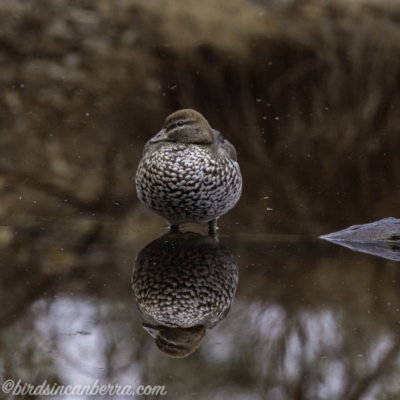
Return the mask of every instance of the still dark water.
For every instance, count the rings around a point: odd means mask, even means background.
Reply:
[[[4,378],[39,385],[44,382],[68,385],[118,384],[122,386],[163,385],[167,393],[163,396],[142,396],[142,398],[195,399],[395,399],[400,393],[399,372],[400,288],[399,263],[350,250],[311,236],[247,234],[248,229],[238,224],[226,224],[222,216],[217,240],[207,236],[206,228],[189,226],[182,231],[194,231],[198,234],[167,236],[144,249],[149,244],[168,232],[160,219],[150,226],[124,227],[111,219],[45,218],[33,216],[22,225],[1,227],[1,273],[0,360]],[[135,294],[141,292],[143,299],[153,298],[146,306],[162,315],[165,324],[174,332],[178,326],[199,318],[201,337],[177,339],[172,332],[173,342],[180,340],[197,349],[185,358],[170,358],[157,348],[155,341],[141,324],[160,326],[150,316],[139,312]],[[135,293],[131,285],[133,266],[140,251],[141,270]],[[177,278],[180,284],[168,286],[167,294],[159,288],[166,282]],[[182,266],[191,266],[192,270],[182,281]],[[12,246],[7,246],[7,234],[15,234]],[[168,303],[168,294],[174,299],[180,289],[180,300]],[[102,226],[102,236],[97,233],[96,222]],[[185,292],[186,280],[192,283]],[[90,396],[60,398],[94,398]],[[113,398],[108,394],[97,398]],[[124,395],[115,398],[133,398]]]

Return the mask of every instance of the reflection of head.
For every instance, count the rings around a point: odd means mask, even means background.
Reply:
[[[188,356],[198,348],[206,334],[206,328],[203,326],[197,326],[189,328],[174,328],[158,325],[155,326],[143,323],[143,326],[148,333],[155,339],[156,346],[164,353],[169,356],[175,358],[183,358]]]
[[[206,333],[206,328],[212,328],[226,317],[234,297],[238,280],[237,266],[233,257],[230,252],[216,241],[213,237],[175,231],[167,234],[152,242],[141,250],[135,261],[132,279],[132,283],[137,305],[143,316],[154,325],[145,325],[145,329],[156,339],[157,347],[170,356],[177,357],[187,356],[199,346]]]

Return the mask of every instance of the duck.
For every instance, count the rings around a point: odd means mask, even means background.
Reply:
[[[135,179],[138,198],[143,205],[167,221],[173,230],[186,223],[208,223],[210,231],[216,231],[218,217],[225,214],[235,206],[240,198],[242,190],[242,178],[235,147],[218,131],[212,128],[203,115],[193,109],[183,109],[175,112],[167,117],[162,130],[145,144],[142,157],[139,163]]]

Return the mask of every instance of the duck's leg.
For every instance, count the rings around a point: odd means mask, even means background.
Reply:
[[[214,236],[216,232],[217,228],[217,219],[214,219],[208,222],[209,226],[209,235]]]

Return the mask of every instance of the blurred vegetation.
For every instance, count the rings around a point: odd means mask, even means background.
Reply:
[[[398,181],[400,137],[399,127],[400,59],[400,6],[394,2],[288,1],[284,6],[268,1],[189,1],[160,2],[155,0],[47,1],[24,2],[1,0],[0,5],[0,121],[1,137],[0,158],[1,188],[0,213],[4,218],[11,214],[66,215],[100,213],[123,218],[137,200],[133,180],[144,143],[158,131],[167,115],[178,108],[191,107],[203,113],[214,127],[222,131],[237,147],[245,184],[242,201],[228,217],[243,224],[268,224],[272,230],[321,233],[395,214],[400,192]],[[265,212],[265,196],[273,212]]]

